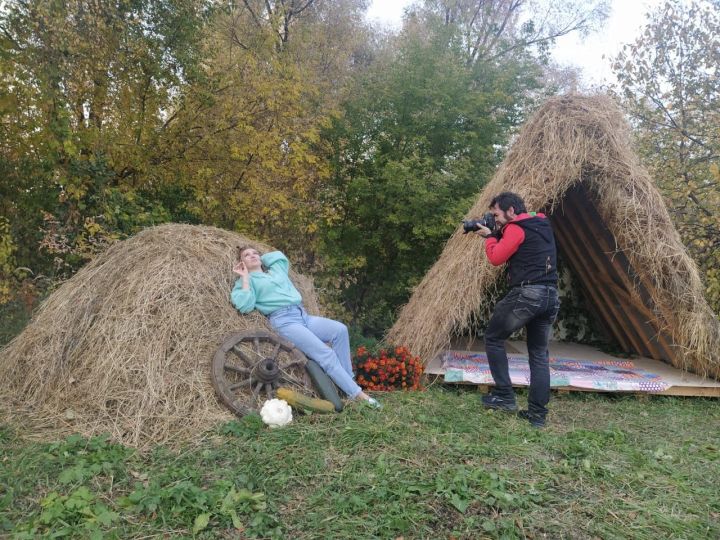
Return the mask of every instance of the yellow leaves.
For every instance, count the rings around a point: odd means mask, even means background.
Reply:
[[[86,233],[92,236],[100,234],[104,231],[103,227],[99,224],[92,218],[86,218],[84,225],[84,229]]]
[[[15,267],[14,253],[16,249],[10,230],[9,223],[6,218],[0,216],[0,305],[7,303],[10,299],[11,285],[11,277]]]
[[[65,186],[63,191],[65,199],[80,200],[84,197],[86,191],[82,185],[76,184],[70,184]]]
[[[74,252],[84,258],[88,260],[104,250],[107,246],[120,238],[120,234],[114,231],[108,229],[97,222],[91,217],[86,217],[83,224],[83,228],[77,236],[75,242]]]

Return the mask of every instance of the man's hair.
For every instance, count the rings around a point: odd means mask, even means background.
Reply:
[[[512,207],[513,207],[515,214],[521,214],[527,212],[524,201],[518,194],[511,192],[502,192],[494,197],[490,203],[489,207],[492,208],[497,204],[502,211],[507,212]]]

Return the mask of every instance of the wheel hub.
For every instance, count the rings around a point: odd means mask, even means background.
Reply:
[[[280,371],[278,366],[274,359],[270,358],[265,358],[257,364],[255,371],[255,377],[260,381],[267,383],[271,383],[277,381],[279,377]]]

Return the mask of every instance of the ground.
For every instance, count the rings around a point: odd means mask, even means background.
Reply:
[[[270,431],[254,416],[219,426],[177,452],[159,448],[145,456],[101,438],[74,437],[53,443],[30,443],[6,424],[0,431],[0,536],[27,538],[64,534],[75,537],[160,538],[192,537],[205,538],[554,538],[720,538],[720,399],[573,394],[553,395],[548,428],[541,431],[506,413],[481,410],[476,388],[435,385],[423,392],[382,394],[383,411],[352,405],[341,414],[297,416],[290,426]]]

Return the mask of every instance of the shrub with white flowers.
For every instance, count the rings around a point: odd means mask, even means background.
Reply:
[[[268,399],[263,405],[260,411],[261,418],[265,424],[272,428],[280,427],[289,424],[292,420],[292,411],[290,406],[285,400],[277,399]]]

